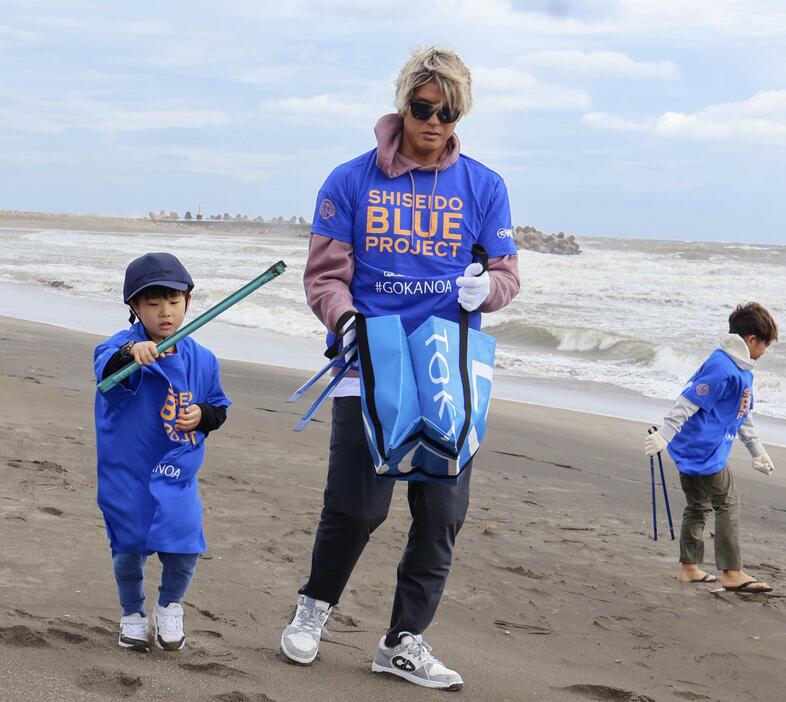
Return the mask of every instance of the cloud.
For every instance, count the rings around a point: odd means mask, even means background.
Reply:
[[[291,155],[283,155],[234,151],[222,149],[191,148],[176,148],[144,149],[147,156],[170,169],[204,174],[226,176],[245,183],[259,184],[270,178],[287,165],[291,165],[298,160]],[[128,154],[132,158],[136,158],[140,154]]]
[[[95,117],[82,120],[83,128],[93,129],[109,132],[175,128],[198,128],[218,126],[227,124],[230,120],[225,112],[217,110],[180,109],[172,108],[170,109],[120,109],[106,110]]]
[[[509,0],[437,0],[436,6],[446,21],[453,21],[459,25],[477,28],[495,28],[506,34],[511,32],[523,33],[527,36],[542,34],[550,35],[557,34],[591,34],[610,29],[612,25],[594,12],[587,13],[574,13],[566,2],[548,2],[542,11],[517,11]],[[605,15],[604,2],[588,3],[599,7]]]
[[[455,21],[466,26],[495,29],[502,34],[516,33],[524,37],[559,35],[565,36],[622,35],[649,36],[666,33],[673,38],[676,33],[689,36],[698,30],[720,35],[775,36],[781,34],[786,26],[786,8],[781,0],[583,0],[542,0],[535,9],[518,10],[510,0],[437,0],[437,6],[445,21]]]
[[[472,70],[475,93],[479,96],[476,102],[480,110],[527,111],[559,111],[584,110],[591,106],[591,97],[581,89],[567,88],[543,83],[530,73],[508,68],[489,68],[479,67]]]
[[[36,33],[16,27],[5,25],[0,25],[0,49],[30,44],[40,41],[41,37]]]
[[[692,114],[673,111],[664,113],[656,119],[648,121],[634,121],[601,112],[584,114],[581,121],[588,126],[604,129],[627,131],[645,131],[657,136],[665,137],[736,142],[750,142],[786,146],[786,90],[770,90],[759,92],[745,100],[712,105]]]
[[[786,90],[760,91],[747,100],[714,105],[692,114],[676,112],[667,112],[658,119],[653,129],[654,135],[716,140],[741,140],[786,145]]]
[[[768,36],[782,34],[786,25],[786,8],[781,0],[616,0],[619,11],[620,27],[653,33],[665,30],[693,31],[698,28],[723,35]]]
[[[221,110],[189,109],[174,105],[154,108],[128,108],[109,106],[91,94],[66,94],[51,96],[30,96],[7,93],[0,93],[0,127],[8,129],[38,132],[61,132],[68,129],[82,129],[108,133],[113,133],[176,128],[200,128],[224,125],[230,121],[228,115]]]
[[[680,78],[680,71],[676,64],[670,61],[644,62],[636,61],[623,53],[611,51],[594,51],[563,50],[536,52],[522,56],[519,60],[521,64],[536,68],[573,74],[590,75],[603,75],[627,78],[647,78],[671,80]]]
[[[136,147],[121,147],[117,152],[124,160],[152,165],[161,170],[172,170],[226,177],[247,184],[258,184],[284,175],[313,169],[315,164],[336,164],[346,157],[341,150],[330,147],[286,149],[282,152],[271,151],[266,152],[194,146],[184,147]]]
[[[264,100],[259,105],[260,111],[283,117],[299,123],[311,120],[326,120],[340,121],[367,128],[386,112],[393,112],[391,104],[385,105],[384,100],[363,99],[358,96],[369,93],[360,89],[355,97],[327,94],[321,94],[308,97],[292,97]]]
[[[582,115],[581,122],[585,125],[601,129],[606,129],[624,131],[646,131],[652,128],[652,123],[629,120],[603,112],[593,112]]]
[[[49,30],[55,32],[71,32],[88,35],[95,35],[112,34],[122,29],[123,35],[148,36],[161,37],[171,31],[164,22],[150,19],[123,19],[120,26],[118,17],[102,16],[82,7],[82,12],[77,11],[59,15],[41,11],[35,14],[25,15],[20,15],[18,20],[32,25],[42,30]],[[64,10],[63,6],[58,6],[58,10]]]

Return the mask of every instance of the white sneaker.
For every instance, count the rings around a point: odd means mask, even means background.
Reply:
[[[296,611],[291,621],[282,634],[280,646],[282,651],[287,658],[297,663],[304,665],[311,664],[317,656],[322,632],[325,628],[325,624],[332,611],[332,607],[326,602],[301,595],[300,594]]]
[[[183,625],[183,609],[179,603],[173,602],[164,608],[157,604],[154,610],[154,620],[156,632],[155,641],[157,646],[162,649],[170,651],[174,651],[182,649],[185,644],[185,637]]]
[[[149,652],[148,635],[148,619],[139,613],[133,613],[135,614],[123,616],[120,622],[120,632],[118,641],[118,645],[125,648],[130,648],[136,651],[145,652]]]
[[[385,636],[381,639],[377,654],[372,664],[372,671],[393,674],[418,685],[438,689],[457,691],[463,687],[463,680],[457,672],[449,669],[431,654],[432,648],[422,640],[422,636],[401,632],[398,645],[388,648],[385,644]]]

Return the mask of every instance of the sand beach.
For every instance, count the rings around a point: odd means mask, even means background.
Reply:
[[[370,673],[370,662],[389,615],[396,567],[409,523],[403,485],[398,488],[388,520],[374,535],[335,614],[318,660],[310,669],[287,664],[278,651],[278,640],[306,571],[324,485],[328,436],[327,407],[303,434],[290,431],[299,414],[283,400],[308,374],[302,371],[233,361],[223,363],[223,384],[234,402],[227,425],[210,437],[201,479],[209,547],[185,602],[188,646],[180,653],[135,654],[116,646],[118,613],[103,522],[95,503],[92,350],[99,336],[2,317],[0,321],[0,545],[0,699],[17,700],[159,699],[260,701],[433,699],[444,695]],[[742,541],[746,568],[776,587],[771,595],[737,595],[674,582],[678,546],[665,537],[665,517],[660,504],[660,540],[651,540],[649,471],[641,453],[642,423],[496,400],[492,406],[489,433],[475,464],[470,508],[443,601],[427,637],[436,654],[461,672],[466,682],[459,699],[487,701],[552,700],[780,700],[786,635],[786,558],[782,545],[786,519],[786,449],[769,447],[777,471],[769,480],[751,470],[744,450],[735,449],[732,465],[743,503]],[[673,465],[667,464],[667,480],[677,529],[683,502]],[[158,571],[151,560],[147,593],[153,599]]]
[[[0,3],[0,687],[1,702],[786,702],[786,101],[786,2],[773,0],[603,0],[355,2],[16,2]],[[419,525],[413,530],[407,482],[397,482],[387,519],[374,531],[328,621],[313,665],[295,665],[298,635],[284,655],[279,645],[309,575],[328,475],[332,401],[326,401],[302,433],[293,430],[329,381],[324,376],[294,405],[286,399],[326,363],[325,345],[345,333],[349,305],[369,316],[399,315],[417,355],[416,324],[471,308],[471,324],[495,340],[492,383],[487,362],[459,369],[476,407],[490,385],[487,427],[465,483],[471,496],[439,607],[422,638],[448,671],[394,652],[389,664],[430,684],[464,687],[448,693],[371,670],[393,609],[398,569],[411,530],[423,539],[401,572],[414,601],[432,599],[457,522],[434,517],[467,502],[413,498]],[[184,308],[147,332],[156,341],[200,318],[212,317],[192,335],[220,360],[229,417],[208,436],[198,478],[206,546],[186,595],[163,595],[183,605],[186,643],[178,652],[156,647],[155,614],[163,566],[154,553],[145,564],[149,652],[118,646],[122,614],[104,517],[97,504],[94,349],[113,334],[174,307],[144,289],[158,284],[188,289]],[[203,446],[152,451],[171,408],[218,397],[189,364],[181,340],[164,406],[144,387],[154,415],[135,404],[109,448],[144,472],[142,482],[113,469],[102,444],[102,505],[107,482],[120,532],[132,510],[149,511],[144,499],[123,501],[148,490],[147,471],[173,480],[148,486],[159,499],[153,519],[171,550],[193,551],[194,485],[190,480]],[[704,410],[681,425],[686,453],[723,437],[740,505],[739,532],[743,570],[771,591],[740,591],[743,582],[715,564],[716,516],[707,515],[703,569],[718,579],[678,582],[684,504],[680,473],[666,451],[662,475],[643,449],[647,434],[685,394]],[[429,355],[432,394],[419,382],[418,402],[433,400],[442,419],[457,400],[450,358],[468,347],[463,339]],[[729,484],[726,471],[696,488],[720,482],[717,544],[736,568],[735,513],[725,522],[720,496]],[[739,434],[748,411],[775,470],[757,473]],[[336,583],[351,539],[338,536],[314,566]],[[397,385],[393,355],[374,351],[375,383]],[[144,649],[144,625],[127,619],[124,644]],[[762,471],[769,465],[746,421],[742,431]],[[280,261],[285,271],[245,296],[251,282]],[[335,521],[364,525],[342,503]],[[179,582],[193,558],[172,558]],[[358,479],[340,472],[330,496]],[[357,437],[337,437],[334,449],[357,447]],[[459,438],[475,448],[478,422]],[[425,342],[448,346],[448,336],[430,332]],[[674,534],[669,535],[664,492],[669,496]],[[365,491],[353,505],[379,506]],[[128,264],[153,253],[136,275]],[[181,644],[176,618],[170,643]],[[308,632],[316,614],[299,618]],[[400,628],[422,629],[406,616]]]

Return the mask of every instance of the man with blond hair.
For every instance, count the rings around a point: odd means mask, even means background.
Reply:
[[[335,168],[318,194],[304,279],[308,304],[327,328],[329,346],[338,338],[345,346],[352,342],[356,312],[369,317],[397,314],[408,334],[432,315],[458,322],[460,306],[470,313],[470,326],[478,329],[481,312],[492,312],[506,306],[519,291],[519,276],[506,187],[500,175],[461,153],[454,126],[471,109],[471,73],[454,51],[433,47],[414,52],[399,74],[396,87],[396,113],[383,116],[376,125],[377,148]],[[371,534],[387,517],[395,481],[376,478],[364,430],[358,374],[350,371],[333,391],[332,430],[324,504],[313,550],[310,576],[299,592],[297,610],[280,638],[283,653],[295,663],[311,664],[317,656],[322,630]],[[415,481],[406,483],[412,520],[406,548],[399,564],[390,627],[380,642],[371,670],[397,675],[413,683],[432,688],[458,690],[464,685],[460,675],[437,660],[422,636],[436,612],[451,567],[454,544],[468,508],[471,467],[467,468],[456,484]],[[481,244],[489,254],[488,271],[472,261],[472,245]],[[411,282],[405,295],[397,294],[389,279]]]

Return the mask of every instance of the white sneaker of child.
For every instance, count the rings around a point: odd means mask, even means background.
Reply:
[[[163,650],[174,651],[182,649],[185,644],[185,637],[183,625],[183,610],[180,604],[176,602],[172,602],[166,607],[162,607],[157,604],[154,611],[154,620],[156,632],[155,641],[157,646]]]
[[[120,623],[120,632],[118,642],[119,646],[132,649],[136,651],[145,652],[149,652],[148,635],[148,618],[138,613],[134,613],[122,617]]]

